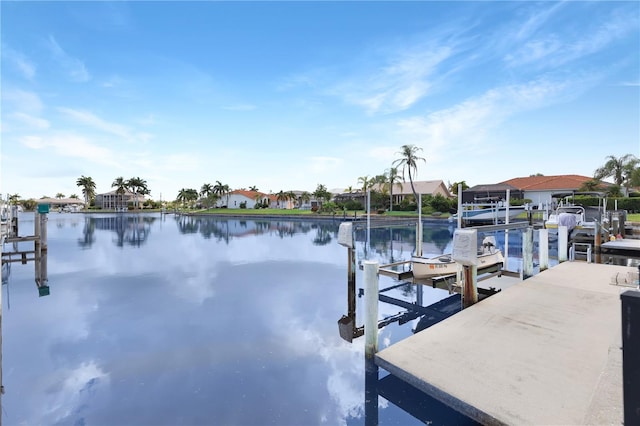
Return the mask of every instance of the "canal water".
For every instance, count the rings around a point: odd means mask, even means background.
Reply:
[[[150,214],[82,214],[50,213],[48,223],[48,295],[41,296],[34,281],[34,263],[14,263],[2,272],[2,361],[3,375],[2,420],[5,425],[352,425],[474,424],[400,382],[387,381],[386,397],[379,396],[375,415],[371,414],[371,396],[378,388],[365,387],[364,336],[348,342],[339,337],[338,320],[347,313],[347,249],[337,243],[339,221],[231,219]],[[415,248],[415,227],[357,229],[357,263],[367,258],[386,263],[409,259]],[[447,222],[425,224],[423,254],[436,255],[450,251],[452,230]],[[448,291],[425,287],[419,293],[413,285],[400,285],[384,293],[399,300],[414,303],[419,296],[425,306],[451,296]],[[380,330],[381,348],[412,335],[420,318],[401,324],[393,323]],[[33,214],[20,215],[20,235],[33,235]],[[380,319],[399,314],[404,309],[394,304],[380,303]],[[357,297],[356,325],[363,324],[363,297]],[[22,243],[16,247],[6,244],[3,251],[32,249],[32,245]],[[381,276],[380,287],[397,286],[393,278]],[[515,233],[511,249],[517,258],[520,239]],[[361,270],[357,271],[357,288],[363,287]]]

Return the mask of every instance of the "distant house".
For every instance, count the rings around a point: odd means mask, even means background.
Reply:
[[[79,199],[73,198],[57,198],[45,197],[38,200],[37,201],[38,204],[48,204],[52,210],[59,210],[70,211],[75,212],[80,210],[85,207],[85,202]]]
[[[95,195],[95,206],[104,209],[115,210],[126,209],[130,203],[133,203],[136,198],[136,194],[126,189],[123,193],[118,193],[114,190],[109,192]],[[143,194],[137,194],[137,200],[139,205],[142,205],[147,199]]]
[[[535,204],[552,204],[554,196],[559,197],[574,194],[587,182],[593,180],[593,178],[579,175],[558,175],[554,176],[535,176],[514,178],[501,183],[517,189],[522,193],[522,198],[529,199]],[[603,181],[601,190],[605,191],[611,184]]]
[[[509,198],[519,200],[524,198],[524,192],[516,187],[505,183],[500,183],[498,184],[483,184],[474,186],[463,191],[461,201],[464,203],[487,203],[495,201],[502,201],[506,200],[506,194],[509,189]]]
[[[216,206],[221,207],[225,206],[232,209],[239,209],[244,202],[245,208],[255,208],[255,205],[259,202],[268,204],[270,208],[276,208],[277,204],[277,200],[273,194],[265,194],[258,191],[240,190],[232,190],[229,194],[222,197],[217,201]]]
[[[428,181],[414,181],[413,184],[417,194],[436,196],[437,195],[441,195],[446,198],[454,198],[442,180],[430,180]],[[414,196],[410,182],[398,182],[393,185],[393,203],[397,204],[403,201],[408,196]],[[384,187],[379,184],[374,184],[371,189],[379,191]],[[390,192],[388,188],[386,192]]]

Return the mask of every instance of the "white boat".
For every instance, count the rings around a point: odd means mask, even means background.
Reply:
[[[595,229],[595,222],[591,221],[587,221],[584,207],[575,205],[564,205],[556,208],[554,212],[550,214],[548,220],[544,222],[545,229],[557,229],[559,225],[562,226],[566,226],[570,233],[573,229]]]
[[[452,275],[456,275],[458,268],[457,263],[452,259],[450,254],[445,254],[431,258],[419,256],[412,256],[411,260],[413,277],[419,279],[440,277]],[[504,266],[504,258],[501,250],[496,248],[494,237],[487,237],[483,241],[482,248],[478,253],[478,260],[477,269],[482,269],[497,265]]]
[[[497,206],[493,205],[485,208],[462,209],[462,220],[466,223],[492,223],[505,222],[507,215],[507,208],[504,206]],[[511,220],[516,218],[516,217],[527,210],[526,206],[509,206],[509,219]],[[458,215],[457,213],[449,217],[449,222],[457,221]]]

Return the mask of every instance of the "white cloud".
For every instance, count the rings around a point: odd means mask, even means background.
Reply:
[[[19,112],[15,112],[10,115],[10,117],[23,123],[30,127],[41,129],[46,129],[50,127],[50,123],[47,120],[37,117],[25,113]]]
[[[114,160],[113,152],[107,148],[96,145],[89,142],[84,137],[73,134],[57,134],[49,136],[23,136],[20,140],[23,145],[31,149],[40,150],[49,148],[54,150],[55,154],[64,157],[68,157],[81,158],[99,164],[110,166],[115,166],[120,164]]]
[[[14,67],[20,71],[20,72],[26,79],[31,80],[33,79],[36,73],[36,65],[31,61],[23,54],[14,50],[7,46],[3,44],[2,47],[2,56],[12,63]]]
[[[136,133],[127,127],[123,125],[106,121],[90,112],[68,108],[60,107],[58,111],[78,122],[113,135],[120,137],[128,141],[147,141],[152,137],[147,133]]]
[[[562,101],[568,92],[579,90],[578,85],[546,80],[538,80],[526,84],[501,87],[490,90],[478,97],[468,99],[458,105],[432,113],[425,117],[413,117],[401,120],[397,123],[400,135],[406,142],[421,146],[429,145],[426,157],[428,162],[436,162],[446,154],[451,155],[451,150],[462,152],[482,144],[484,150],[498,149],[494,144],[486,144],[488,134],[509,118],[524,111],[535,109]]]
[[[341,84],[335,91],[336,94],[343,94],[347,102],[362,106],[370,113],[382,112],[386,113],[406,110],[428,94],[433,83],[430,79],[433,79],[439,66],[454,54],[454,49],[450,46],[438,46],[434,44],[419,44],[408,49],[392,54],[390,58],[385,59],[386,65],[374,72],[352,78],[349,82]]]
[[[59,45],[53,36],[49,36],[48,45],[54,57],[60,65],[68,73],[70,78],[74,81],[81,82],[87,82],[91,77],[83,62],[81,60],[70,55]]]
[[[13,109],[28,113],[35,114],[39,113],[43,108],[43,104],[40,98],[36,93],[17,89],[5,88],[2,92],[2,98],[13,106]]]

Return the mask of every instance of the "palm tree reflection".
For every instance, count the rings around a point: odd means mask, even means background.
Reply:
[[[118,215],[106,217],[85,217],[85,222],[83,232],[83,238],[78,240],[78,244],[83,248],[90,248],[96,240],[95,235],[95,230],[106,230],[115,232],[115,237],[111,240],[119,247],[130,246],[135,247],[139,247],[146,242],[150,232],[151,226],[157,218],[150,216],[143,216],[137,215]]]

